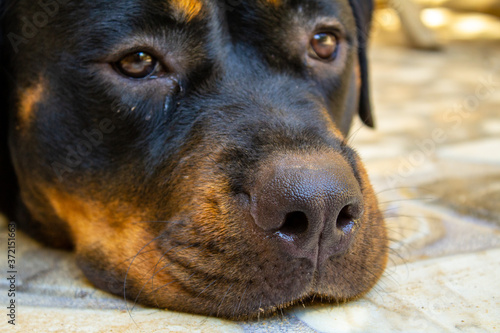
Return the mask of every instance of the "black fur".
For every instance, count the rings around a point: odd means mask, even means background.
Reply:
[[[10,218],[14,218],[14,213],[16,210],[18,194],[18,190],[16,178],[11,161],[8,143],[8,132],[9,125],[8,108],[10,96],[10,92],[13,82],[9,82],[10,76],[7,57],[7,43],[4,32],[5,28],[4,20],[8,4],[7,0],[2,0],[0,3],[0,87],[2,87],[0,90],[0,189],[0,211],[4,213]]]
[[[260,0],[234,2],[203,0],[201,9],[188,20],[174,0],[49,0],[45,1],[15,0],[3,3],[2,30],[2,81],[9,88],[2,90],[0,153],[1,210],[19,221],[27,232],[53,247],[75,247],[80,268],[97,287],[155,306],[234,318],[253,317],[316,296],[338,302],[357,297],[372,287],[384,269],[386,255],[385,230],[375,197],[358,156],[345,142],[353,116],[358,113],[365,124],[374,126],[370,106],[366,44],[373,3],[367,0],[286,0],[279,2]],[[297,256],[278,255],[277,245],[250,221],[250,196],[263,165],[276,162],[282,156],[312,156],[341,160],[346,173],[358,182],[364,204],[364,213],[352,250],[343,256],[326,256],[321,265]],[[127,54],[144,50],[160,60],[163,71],[143,80],[129,79],[116,70],[118,61]],[[337,59],[325,62],[307,52],[313,35],[326,32],[338,35],[339,45]],[[161,291],[141,279],[154,270],[155,282],[164,281]],[[360,69],[361,89],[357,88],[357,65]],[[47,19],[33,24],[35,17]]]
[[[23,15],[29,18],[34,13],[40,10],[40,7],[23,5],[21,1],[15,1],[3,0],[0,4],[1,21],[0,50],[1,54],[0,79],[2,84],[1,97],[2,102],[0,112],[0,180],[3,188],[0,194],[0,209],[11,218],[15,218],[15,213],[22,204],[18,202],[18,188],[15,174],[12,165],[8,146],[9,120],[8,110],[14,84],[10,66],[14,61],[23,63],[23,59],[18,59],[17,55],[7,37],[5,17],[7,8],[12,16],[17,14],[12,7],[18,2],[17,15]],[[373,2],[361,0],[348,0],[351,6],[356,19],[358,44],[358,54],[361,71],[361,80],[362,84],[359,103],[359,114],[364,123],[373,128],[374,124],[369,94],[369,87],[368,66],[366,56],[367,39],[368,39]],[[228,12],[228,17],[233,27],[238,27],[244,38],[251,37],[247,42],[259,47],[265,47],[270,44],[261,38],[269,34],[265,33],[280,26],[279,15],[269,17],[260,27],[258,31],[250,32],[244,24],[249,21],[249,12],[256,12],[255,17],[259,14],[255,8],[245,2],[241,2],[233,6],[224,2],[219,6]],[[78,36],[92,36],[92,30],[88,26],[99,25],[102,17],[106,17],[108,11],[113,9],[102,6],[102,10],[90,12],[86,26],[65,27],[52,33],[58,33],[58,40],[77,42],[73,32],[79,29]],[[277,57],[283,50],[275,49],[266,51],[268,61],[278,68],[293,66],[288,70],[300,70],[301,64],[292,62],[285,53],[282,57]],[[99,44],[86,47],[89,52],[102,50],[112,45],[115,40],[128,31],[123,26],[118,31],[113,27],[108,37],[100,39]],[[35,50],[28,53],[31,58],[52,59],[50,48],[44,48],[43,53]],[[38,45],[49,45],[53,40],[51,33],[41,33],[36,37]],[[78,18],[89,13],[81,11],[75,8],[65,14],[75,17],[72,21],[78,24]],[[130,22],[138,23],[135,16],[140,12],[139,6],[127,11]],[[94,86],[89,82],[80,84],[79,89],[96,89],[95,97],[99,96],[101,89]],[[154,31],[154,20],[148,21],[141,26],[141,30]],[[198,72],[199,76],[212,65],[208,62],[200,65]],[[127,142],[136,129],[132,129],[122,141]],[[90,54],[72,55],[86,59]],[[60,0],[61,4],[69,2],[69,6],[76,1]],[[233,31],[232,38],[237,38],[239,31]],[[67,85],[62,81],[61,91],[65,90]],[[246,13],[243,21],[239,15],[242,12]],[[33,74],[38,71],[34,68],[28,72]],[[76,92],[66,90],[64,94],[71,94]],[[204,51],[208,54],[215,51],[209,49]],[[199,84],[194,80],[189,83],[193,85]],[[61,5],[60,10],[64,12],[65,5]],[[16,48],[26,46],[21,42]],[[57,24],[57,17],[50,23]],[[119,139],[115,145],[123,145]],[[57,67],[53,76],[57,76]],[[63,136],[60,141],[66,141]],[[49,30],[50,26],[42,29]],[[99,113],[98,106],[95,113]],[[218,46],[212,45],[213,49]]]

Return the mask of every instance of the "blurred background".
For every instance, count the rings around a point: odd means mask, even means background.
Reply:
[[[500,1],[495,0],[376,0],[378,11],[375,18],[375,29],[393,33],[388,39],[398,43],[407,43],[415,47],[432,48],[444,45],[451,41],[464,40],[484,39],[498,41],[500,37]]]
[[[448,207],[454,213],[492,222],[496,226],[500,226],[500,0],[376,0],[377,11],[374,16],[370,51],[371,65],[371,84],[377,129],[371,132],[359,124],[353,139],[366,162],[376,184],[382,192],[392,191],[408,197],[410,187],[414,193],[412,197],[429,198],[431,202]]]
[[[394,260],[398,263],[500,247],[500,0],[376,0],[377,9],[374,18],[370,50],[371,82],[375,118],[377,123],[376,130],[372,131],[358,124],[353,128],[352,141],[367,165],[368,171],[383,203],[388,203],[387,213],[388,221],[393,227],[395,240],[409,238],[393,244],[395,249],[404,243]],[[477,225],[486,225],[490,228],[481,237],[471,232]],[[463,221],[463,232],[458,230]]]

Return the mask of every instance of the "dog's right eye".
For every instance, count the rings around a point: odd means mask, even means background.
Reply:
[[[158,64],[158,60],[149,54],[144,52],[135,52],[124,57],[119,61],[115,65],[119,72],[126,76],[137,79],[145,78],[149,76],[157,70]]]

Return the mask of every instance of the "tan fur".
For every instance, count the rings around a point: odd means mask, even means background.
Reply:
[[[174,8],[178,10],[179,14],[184,17],[187,21],[191,21],[194,18],[200,15],[202,10],[203,6],[202,2],[199,0],[175,0],[171,2],[171,3]]]
[[[20,105],[18,114],[17,118],[18,122],[18,126],[25,131],[29,127],[34,117],[35,108],[38,103],[40,103],[43,98],[44,92],[44,84],[42,80],[35,85],[23,91],[20,95]]]
[[[125,203],[117,201],[107,205],[87,199],[54,190],[49,190],[45,193],[59,218],[68,222],[75,244],[77,255],[84,255],[98,248],[103,256],[102,261],[114,264],[108,269],[115,269],[122,277],[117,281],[120,285],[120,291],[125,281],[124,287],[128,286],[130,291],[132,285],[144,286],[140,293],[142,297],[153,294],[157,294],[161,297],[168,297],[173,294],[182,293],[168,274],[168,270],[162,269],[165,264],[162,251],[156,245],[154,236],[144,229],[148,224],[145,218],[146,213]],[[141,215],[134,213],[141,211]]]
[[[264,1],[271,5],[275,7],[277,7],[281,6],[282,2],[282,0],[266,0]]]

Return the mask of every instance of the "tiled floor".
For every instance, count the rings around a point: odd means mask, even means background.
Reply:
[[[355,123],[351,140],[365,161],[387,219],[387,224],[392,238],[390,266],[381,282],[362,300],[340,306],[322,306],[291,309],[279,317],[254,322],[238,323],[138,307],[129,313],[122,301],[92,288],[84,279],[70,254],[43,248],[20,233],[18,239],[22,276],[19,287],[18,331],[23,332],[242,332],[366,332],[413,331],[436,332],[448,331],[487,332],[500,331],[500,41],[453,42],[440,52],[417,51],[391,45],[381,37],[372,48],[372,78],[378,128],[375,132]],[[0,304],[4,304],[6,282],[3,278],[0,283]],[[0,328],[3,332],[4,322],[2,318]]]

